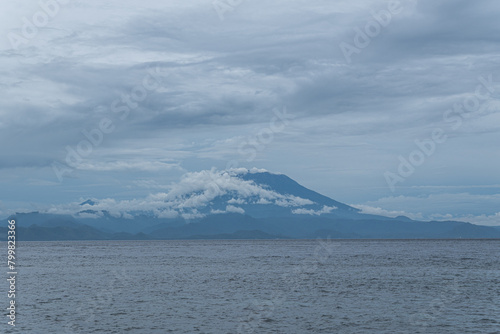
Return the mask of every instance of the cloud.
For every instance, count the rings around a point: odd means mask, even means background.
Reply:
[[[350,205],[361,210],[361,213],[366,214],[377,215],[395,218],[396,217],[401,216],[405,216],[415,220],[422,219],[422,214],[418,213],[410,213],[403,211],[394,211],[388,210],[378,207],[374,207],[366,205],[354,204],[355,205]]]
[[[225,210],[211,210],[211,213],[214,214],[220,214],[231,213],[235,213],[244,214],[245,212],[246,211],[242,208],[230,205],[228,205]]]
[[[314,203],[312,201],[291,195],[284,195],[258,185],[252,181],[247,181],[239,177],[243,174],[260,172],[256,169],[245,170],[240,168],[236,170],[221,171],[214,169],[198,172],[186,173],[179,182],[165,187],[169,191],[151,194],[141,199],[119,200],[108,198],[100,199],[92,198],[90,203],[85,199],[68,204],[53,205],[41,212],[73,215],[97,218],[102,216],[102,212],[106,212],[115,218],[130,218],[134,213],[141,212],[153,213],[157,218],[174,218],[180,216],[187,219],[191,219],[203,217],[209,213],[237,213],[244,214],[246,210],[234,204],[252,204],[263,205],[272,204],[284,207],[298,207]],[[230,197],[224,210],[212,208],[223,196]],[[319,212],[326,213],[334,209],[325,207]],[[152,188],[159,188],[158,184],[153,184]],[[147,181],[146,186],[151,188],[151,184]]]
[[[363,204],[354,204],[353,206],[362,210],[362,213],[380,215],[389,217],[404,216],[417,220],[452,220],[468,222],[481,225],[500,225],[499,214],[497,211],[500,206],[500,194],[495,193],[491,194],[474,194],[463,192],[458,193],[445,193],[431,194],[424,196],[406,196],[386,197]],[[465,188],[474,189],[483,188],[482,186],[476,185],[472,185]],[[497,187],[484,187],[493,191]],[[449,190],[456,189],[455,187],[444,187]],[[458,190],[462,190],[461,186]]]
[[[244,214],[245,212],[245,210],[239,207],[231,206],[233,205],[230,205],[226,206],[226,212],[237,213]]]
[[[303,208],[299,209],[295,209],[291,211],[293,212],[291,213],[296,214],[315,215],[320,216],[318,215],[330,213],[334,210],[338,208],[337,207],[333,207],[323,206],[324,207],[320,210],[306,209]]]
[[[225,171],[220,171],[213,169],[199,172],[186,173],[178,184],[173,185],[167,196],[167,200],[177,204],[183,208],[206,206],[211,201],[220,196],[229,195],[242,199],[247,199],[257,198],[257,202],[262,199],[283,207],[313,204],[310,200],[305,199],[291,195],[283,195],[258,185],[251,181],[246,181],[236,176],[239,174],[258,171],[241,169]]]
[[[464,192],[458,193],[441,193],[416,196],[398,196],[384,197],[377,200],[365,203],[367,206],[383,208],[389,211],[402,212],[406,212],[409,214],[412,212],[420,212],[423,217],[429,217],[434,214],[443,214],[454,213],[454,216],[470,214],[476,215],[485,214],[494,214],[500,206],[500,194],[495,193],[491,194],[476,194]]]
[[[226,203],[233,204],[244,204],[246,203],[243,199],[239,198],[237,199],[233,198],[231,199]]]
[[[14,195],[3,203],[10,210],[33,203],[55,204],[90,196],[106,198],[116,194],[131,201],[147,194],[144,189],[169,190],[168,184],[186,171],[197,171],[211,167],[224,168],[232,160],[245,167],[256,165],[283,172],[338,200],[352,202],[392,211],[418,212],[427,201],[407,200],[408,207],[383,200],[391,194],[382,183],[384,171],[397,169],[398,157],[413,152],[415,139],[428,138],[436,126],[445,129],[449,138],[398,190],[403,197],[426,197],[430,191],[421,187],[443,184],[451,187],[497,184],[500,161],[495,143],[500,139],[499,104],[500,5],[494,0],[483,0],[480,5],[466,0],[433,2],[401,0],[402,11],[347,64],[338,44],[342,42],[353,43],[357,28],[363,29],[374,13],[388,8],[386,3],[363,0],[354,2],[346,0],[247,1],[220,20],[211,1],[172,2],[119,0],[89,1],[62,5],[59,13],[28,42],[14,49],[7,38],[9,33],[22,34],[23,17],[32,18],[40,6],[5,2],[0,13],[5,33],[0,36],[0,65],[4,70],[0,83],[5,99],[0,100],[1,186]],[[116,127],[79,167],[75,177],[66,176],[60,185],[51,167],[53,161],[65,162],[67,145],[73,147],[86,138],[83,132],[97,128],[101,119],[110,118]],[[442,113],[474,93],[479,76],[492,74],[494,91],[484,108],[464,119],[462,127],[452,132]],[[286,129],[264,146],[257,134],[269,127],[274,109],[286,106],[295,117]],[[448,203],[446,207],[431,206],[434,213],[493,215],[499,203],[488,200],[475,206]],[[296,208],[304,203],[298,200],[278,198],[239,184],[239,191],[253,193],[262,200]],[[160,86],[147,92],[145,99],[131,100],[152,70]],[[256,155],[251,159],[237,151],[240,144],[249,138],[256,141]],[[206,202],[200,193],[187,201],[193,209]],[[237,191],[221,179],[216,182],[221,191]],[[126,119],[116,109],[117,105],[131,109]],[[153,180],[149,183],[131,184],[132,180]],[[492,195],[488,189],[482,189],[482,195]]]

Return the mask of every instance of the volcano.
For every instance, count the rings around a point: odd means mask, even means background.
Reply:
[[[48,212],[19,213],[9,218],[16,219],[20,229],[18,238],[22,240],[24,235],[26,240],[129,239],[217,239],[328,238],[500,238],[500,231],[494,228],[455,221],[416,221],[404,216],[394,218],[364,214],[358,209],[325,196],[303,186],[285,175],[264,170],[240,168],[222,171],[214,169],[185,174],[177,183],[171,185],[166,192],[153,194],[141,199],[122,200],[90,198],[78,203],[60,205]]]

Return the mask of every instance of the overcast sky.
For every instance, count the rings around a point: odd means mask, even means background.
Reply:
[[[497,0],[389,1],[254,0],[188,1],[117,0],[105,1],[30,1],[3,3],[0,13],[0,148],[0,217],[14,210],[28,211],[90,198],[137,199],[169,189],[183,174],[212,168],[255,167],[285,174],[309,188],[370,213],[393,215],[405,214],[417,219],[461,219],[481,224],[500,225],[500,69],[500,4]]]

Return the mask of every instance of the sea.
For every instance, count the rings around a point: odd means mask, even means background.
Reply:
[[[0,320],[0,333],[74,334],[79,333],[214,333],[218,334],[265,333],[354,333],[358,334],[389,333],[434,333],[438,334],[479,333],[500,333],[500,240],[317,240],[215,240],[18,242],[16,250],[16,327],[7,324],[8,316]],[[9,283],[4,279],[0,289],[2,308],[7,315]],[[0,243],[3,248],[7,257],[7,243]],[[5,278],[8,270],[5,262]]]

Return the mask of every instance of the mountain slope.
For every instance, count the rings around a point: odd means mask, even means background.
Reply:
[[[441,222],[421,222],[402,217],[391,218],[380,216],[363,214],[357,209],[308,189],[286,176],[265,171],[241,169],[222,171],[212,170],[193,173],[187,173],[165,193],[150,194],[147,198],[118,201],[111,199],[92,199],[51,207],[50,213],[44,212],[21,213],[11,216],[17,220],[20,240],[80,240],[143,239],[236,238],[310,238],[321,237],[344,238],[500,238],[500,229],[454,221]]]
[[[259,185],[264,185],[277,192],[283,194],[290,194],[302,198],[311,200],[319,205],[326,206],[337,207],[338,209],[353,212],[359,212],[360,210],[334,200],[309,189],[301,185],[287,176],[282,174],[272,174],[268,172],[262,172],[258,173],[248,173],[240,175],[242,179],[252,181]]]

